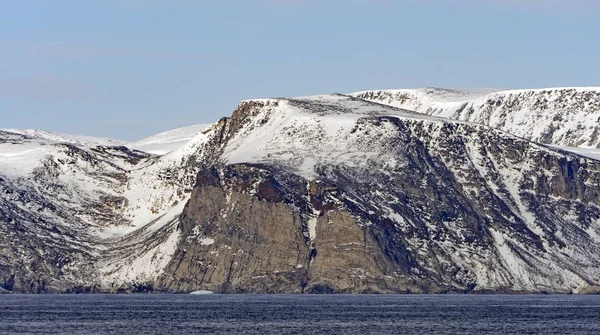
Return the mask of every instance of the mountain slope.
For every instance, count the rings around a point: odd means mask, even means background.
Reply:
[[[580,292],[600,285],[600,162],[571,153],[548,147],[482,125],[425,115],[343,95],[327,95],[310,97],[243,101],[229,118],[224,118],[176,149],[160,157],[122,147],[81,147],[0,132],[0,152],[13,152],[0,161],[0,237],[4,256],[0,260],[0,283],[4,289],[19,292],[103,292],[136,291],[187,292],[204,289],[222,292],[280,293],[383,292]],[[31,170],[8,169],[17,153],[33,154]]]
[[[74,144],[74,145],[90,147],[91,146],[119,146],[128,145],[128,142],[116,139],[110,138],[94,137],[90,136],[65,134],[55,133],[37,129],[0,129],[2,131],[24,135],[28,137],[56,142]]]
[[[201,288],[229,292],[396,292],[406,290],[420,292],[483,290],[541,292],[575,292],[598,282],[600,271],[596,256],[599,250],[599,166],[597,162],[563,152],[556,151],[483,126],[422,116],[342,96],[322,96],[309,98],[244,101],[231,118],[216,124],[217,134],[203,145],[205,167],[201,170],[190,200],[181,219],[182,244],[159,281],[159,288],[177,291]]]
[[[547,89],[502,91],[479,96],[467,92],[437,89],[368,91],[355,93],[352,96],[392,106],[410,109],[425,114],[484,124],[536,142],[566,147],[600,148],[600,88],[551,88]]]
[[[171,130],[151,136],[147,138],[137,141],[127,145],[130,148],[158,155],[162,155],[175,150],[183,146],[197,134],[211,126],[211,124],[199,124]]]
[[[117,192],[126,178],[126,170],[113,162],[122,155],[121,163],[128,164],[143,157],[125,150],[107,148],[95,154],[72,144],[34,138],[24,135],[0,131],[0,216],[2,223],[0,227],[0,246],[2,250],[0,258],[0,280],[5,289],[30,292],[65,291],[84,284],[87,280],[78,276],[78,272],[86,273],[93,272],[93,264],[99,258],[99,247],[95,241],[95,232],[109,225],[121,225],[123,220],[113,209],[121,207],[125,201]]]
[[[8,290],[31,292],[56,292],[130,289],[139,282],[154,278],[173,252],[178,235],[175,222],[189,196],[189,188],[180,180],[168,175],[173,163],[139,151],[133,151],[125,147],[81,146],[0,131],[0,245],[3,254],[0,258],[0,282]],[[185,176],[185,167],[177,166],[178,172]],[[191,173],[185,180],[187,185],[195,173]]]

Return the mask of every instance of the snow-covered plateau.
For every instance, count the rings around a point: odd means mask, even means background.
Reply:
[[[600,177],[599,146],[600,88],[568,88],[513,91],[395,90],[242,101],[231,116],[210,125],[191,126],[162,133],[134,143],[29,130],[0,130],[0,288],[13,292],[187,292],[204,291],[237,293],[500,292],[594,292],[600,285]]]

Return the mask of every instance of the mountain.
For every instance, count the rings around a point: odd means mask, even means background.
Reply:
[[[120,146],[102,146],[88,147],[30,137],[26,135],[0,131],[0,284],[7,290],[21,292],[87,292],[99,289],[106,291],[118,291],[123,283],[128,289],[154,276],[169,261],[179,235],[175,223],[187,200],[195,174],[178,161],[176,155],[157,156]]]
[[[85,147],[94,146],[121,146],[130,144],[128,142],[116,139],[110,138],[94,137],[90,136],[55,133],[37,129],[0,129],[1,131],[19,134],[38,139],[72,144]]]
[[[336,95],[294,99],[244,101],[231,118],[216,125],[223,130],[204,146],[206,166],[201,170],[180,225],[185,241],[159,281],[160,290],[185,291],[197,287],[219,291],[250,292],[385,292],[393,291],[436,292],[479,290],[542,292],[567,292],[580,290],[598,282],[598,197],[598,162],[548,148],[484,126],[424,116],[347,97]]]
[[[428,115],[344,95],[335,94],[309,97],[249,100],[241,102],[230,118],[223,118],[180,147],[160,157],[121,146],[80,147],[6,132],[0,133],[0,159],[0,287],[13,292],[186,292],[201,290],[236,293],[497,292],[586,292],[595,290],[600,282],[600,161],[534,142],[485,125]],[[19,169],[14,158],[23,155],[27,169]]]
[[[199,124],[166,131],[132,143],[127,145],[130,148],[158,155],[162,155],[175,150],[183,146],[197,134],[211,126],[211,124]]]
[[[432,88],[412,90],[384,90],[353,93],[352,96],[396,107],[410,109],[425,114],[484,124],[539,143],[568,147],[600,148],[600,88],[550,88],[546,89],[502,91],[490,93],[449,90]]]

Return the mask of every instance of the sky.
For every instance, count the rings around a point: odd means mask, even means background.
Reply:
[[[592,0],[96,0],[0,0],[0,128],[36,128],[55,132],[117,138],[132,141],[166,130],[201,123],[210,123],[231,114],[240,100],[265,97],[298,96],[336,92],[343,93],[372,89],[436,87],[449,88],[490,88],[505,89],[600,85],[600,1]]]

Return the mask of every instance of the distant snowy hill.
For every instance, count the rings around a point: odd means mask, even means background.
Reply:
[[[451,90],[431,88],[411,90],[381,90],[358,92],[350,95],[360,98],[396,107],[409,109],[425,114],[484,124],[539,143],[568,147],[600,148],[600,88],[595,87],[587,88],[556,88],[525,90],[513,90],[488,93]]]
[[[163,155],[173,151],[183,146],[200,132],[211,126],[213,124],[199,124],[170,130],[146,138],[135,142],[130,142],[111,138],[107,138],[56,133],[37,129],[0,129],[2,131],[24,135],[28,137],[52,142],[63,143],[67,143],[85,147],[104,146],[125,146],[129,148],[157,155]]]
[[[55,133],[37,129],[0,129],[0,130],[13,133],[25,135],[32,138],[47,140],[57,142],[67,143],[84,146],[115,146],[128,145],[129,142],[111,138],[93,137],[89,136]]]
[[[199,125],[194,125],[171,130],[151,136],[147,138],[128,144],[127,146],[134,149],[158,155],[162,155],[175,150],[183,146],[188,141],[200,132],[211,126],[213,124],[197,124]]]

